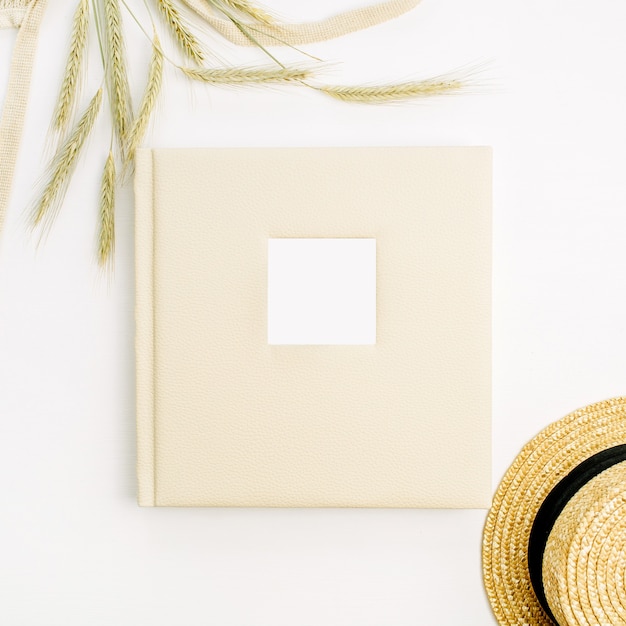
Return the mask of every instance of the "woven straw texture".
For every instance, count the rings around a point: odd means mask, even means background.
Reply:
[[[626,540],[626,461],[604,471],[579,490],[566,506],[558,518],[548,539],[544,553],[543,582],[547,600],[559,624],[586,625],[604,624],[619,625],[626,624],[626,602],[624,585]]]
[[[527,562],[527,550],[531,528],[540,505],[556,484],[585,459],[607,448],[626,443],[626,397],[619,397],[585,407],[550,425],[525,446],[505,475],[495,495],[486,523],[483,538],[483,572],[485,588],[495,616],[500,624],[521,626],[552,625],[552,621],[542,609],[532,589]],[[611,556],[619,565],[622,584],[618,594],[624,594],[623,564],[616,553]],[[593,624],[622,624],[626,622],[620,620],[616,622],[592,621]],[[563,624],[585,624],[589,622],[563,622]]]

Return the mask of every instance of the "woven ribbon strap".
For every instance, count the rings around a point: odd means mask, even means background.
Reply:
[[[246,27],[250,34],[259,43],[264,46],[279,45],[302,45],[332,39],[388,21],[409,11],[418,5],[421,0],[388,0],[381,3],[345,12],[320,21],[300,24],[282,24],[272,27],[257,25]],[[183,2],[199,15],[224,37],[236,45],[256,45],[241,32],[231,21],[217,17],[205,0],[183,0]]]
[[[20,27],[16,40],[10,70],[8,88],[0,122],[0,231],[1,231],[10,197],[12,180],[20,142],[29,92],[31,73],[39,26],[44,11],[46,0],[33,0],[25,7],[26,2],[0,2],[0,27]]]

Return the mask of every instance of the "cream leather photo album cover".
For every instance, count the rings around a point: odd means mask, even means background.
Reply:
[[[390,148],[239,148],[142,150],[136,156],[136,312],[138,500],[144,506],[289,507],[382,507],[485,508],[490,505],[491,305],[491,150],[486,147]]]

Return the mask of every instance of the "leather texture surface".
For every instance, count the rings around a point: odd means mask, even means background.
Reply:
[[[138,152],[136,177],[138,470],[140,505],[152,506],[429,507],[486,508],[490,505],[491,295],[491,149],[484,147],[443,148],[329,148],[173,149]],[[267,344],[267,239],[277,237],[375,237],[377,249],[377,344],[372,346],[283,346]]]

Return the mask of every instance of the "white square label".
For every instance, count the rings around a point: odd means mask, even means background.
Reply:
[[[372,238],[273,238],[268,240],[268,343],[287,345],[370,345],[376,343],[376,240]]]

